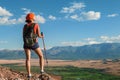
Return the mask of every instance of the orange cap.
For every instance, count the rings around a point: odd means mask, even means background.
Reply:
[[[28,13],[26,17],[26,20],[35,20],[35,16],[34,13]]]

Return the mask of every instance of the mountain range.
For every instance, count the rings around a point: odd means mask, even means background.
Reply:
[[[48,59],[56,59],[71,60],[90,59],[119,59],[120,57],[120,43],[104,43],[100,44],[96,44],[90,45],[78,46],[74,47],[76,46],[60,46],[54,47],[50,49],[46,50],[46,54]],[[23,50],[8,50],[4,49],[6,50],[0,50],[0,59],[23,59],[25,58],[25,54]],[[36,54],[32,51],[32,55],[31,53],[32,58],[38,58]],[[45,56],[44,49],[43,51],[43,52]]]

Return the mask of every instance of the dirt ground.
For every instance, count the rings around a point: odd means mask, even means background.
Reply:
[[[48,60],[49,64],[48,62],[48,66],[69,66],[67,65],[72,66],[83,68],[92,68],[99,69],[103,69],[107,72],[114,75],[120,75],[120,61],[118,62],[113,62],[110,60],[109,60],[105,63],[104,64],[102,60],[78,60],[74,61],[70,60]],[[21,60],[0,60],[0,64],[15,64],[13,63],[17,64],[15,63],[20,64],[17,66],[25,66],[25,60],[23,59],[19,59]],[[39,62],[38,61],[40,60],[36,59],[32,59],[31,61],[31,65],[34,66],[39,66]],[[58,78],[58,77],[51,75],[54,77]],[[46,66],[47,66],[46,62],[45,65]],[[59,79],[56,80],[60,80],[60,76]]]

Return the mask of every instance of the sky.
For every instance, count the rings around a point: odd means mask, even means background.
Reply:
[[[49,48],[57,46],[79,46],[95,44],[106,43],[119,43],[120,41],[120,4],[119,6],[120,0],[12,0],[12,2],[9,0],[0,0],[0,50],[3,49],[23,49],[22,29],[25,23],[25,19],[26,15],[30,12],[32,12],[36,15],[35,19],[36,18],[35,22],[39,24],[40,28],[40,31],[44,33],[44,37],[46,48]],[[39,44],[42,49],[42,43],[42,39],[39,39]]]

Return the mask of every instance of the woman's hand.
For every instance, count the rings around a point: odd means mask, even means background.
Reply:
[[[44,35],[42,31],[41,34],[41,38],[44,38]]]

